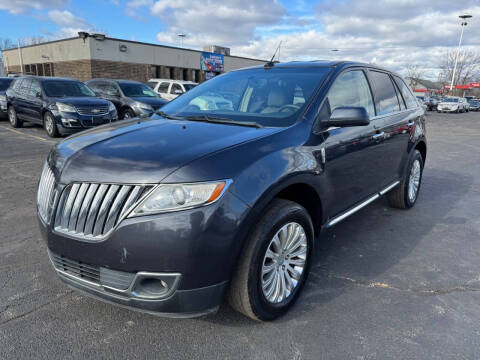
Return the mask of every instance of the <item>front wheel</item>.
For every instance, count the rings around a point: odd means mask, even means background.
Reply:
[[[418,150],[414,150],[410,158],[407,170],[400,184],[393,190],[387,194],[387,196],[390,206],[396,208],[407,209],[413,207],[418,197],[418,194],[420,190],[424,161],[421,154]]]
[[[46,112],[44,115],[44,126],[45,130],[49,136],[54,138],[58,136],[58,129],[55,120],[53,116],[50,112]]]
[[[8,116],[10,125],[14,128],[19,128],[23,127],[23,123],[22,121],[18,119],[16,112],[13,106],[9,106],[8,109]]]
[[[313,247],[313,228],[311,219],[307,211],[297,203],[288,200],[276,199],[267,209],[254,228],[243,251],[231,283],[228,299],[230,304],[234,309],[255,320],[272,320],[286,313],[296,300],[306,280],[309,270]]]
[[[121,114],[121,118],[123,119],[127,119],[134,118],[136,116],[132,109],[124,109]]]

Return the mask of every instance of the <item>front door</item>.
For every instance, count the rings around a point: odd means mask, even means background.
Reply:
[[[379,127],[380,123],[373,119],[368,126],[351,126],[339,128],[330,128],[323,131],[324,140],[325,162],[324,180],[332,190],[325,205],[329,212],[328,216],[332,218],[375,193],[379,190],[378,165],[376,157],[382,142]],[[340,107],[364,107],[371,118],[375,118],[375,111],[373,97],[367,79],[362,69],[347,71],[339,75],[331,87],[321,110],[319,119],[328,119],[335,108]]]

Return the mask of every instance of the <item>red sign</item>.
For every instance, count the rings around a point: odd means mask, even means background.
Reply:
[[[469,85],[470,87],[475,88],[479,88],[480,86],[480,82],[471,82]]]
[[[450,89],[452,87],[449,85],[445,85],[446,90],[447,89]]]
[[[413,89],[414,92],[428,92],[428,90],[426,89]]]
[[[467,85],[456,85],[456,89],[467,89],[470,87]]]

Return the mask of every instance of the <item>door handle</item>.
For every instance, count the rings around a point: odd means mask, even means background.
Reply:
[[[374,140],[379,140],[383,138],[384,138],[385,132],[381,131],[383,132],[379,132],[373,135],[372,138]]]

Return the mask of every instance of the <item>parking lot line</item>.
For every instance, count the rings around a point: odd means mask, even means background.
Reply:
[[[42,141],[43,142],[54,143],[56,143],[47,139],[42,138],[38,136],[33,135],[21,132],[17,130],[10,128],[2,126],[0,126],[0,128],[2,128],[4,129],[18,134],[21,135],[29,137]]]

